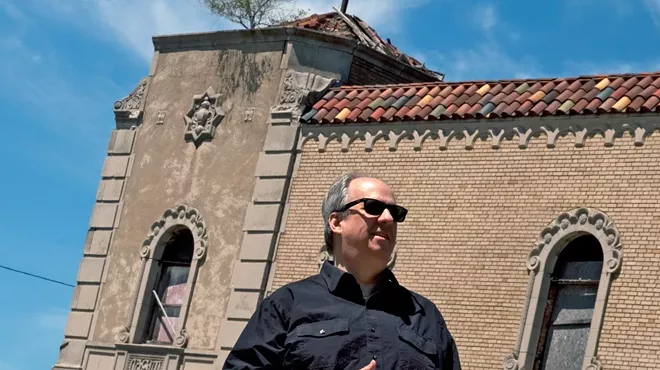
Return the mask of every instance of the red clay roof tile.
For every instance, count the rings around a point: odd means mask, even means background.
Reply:
[[[389,121],[398,120],[429,120],[482,118],[493,119],[500,117],[544,115],[583,114],[631,112],[660,112],[660,72],[656,73],[597,76],[588,76],[565,79],[553,79],[463,82],[455,83],[440,82],[370,86],[348,86],[331,89],[312,106],[316,111],[311,118],[306,117],[308,123]]]

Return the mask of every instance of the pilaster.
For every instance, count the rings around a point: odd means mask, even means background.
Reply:
[[[102,290],[108,263],[108,252],[112,243],[115,230],[119,228],[124,190],[130,175],[138,126],[141,122],[144,100],[148,84],[148,78],[144,78],[138,85],[133,92],[123,99],[114,103],[116,127],[111,133],[106,155],[101,172],[101,177],[97,190],[96,201],[92,209],[87,235],[79,268],[68,317],[58,360],[52,369],[83,369],[87,345],[92,338],[97,314],[97,307]]]
[[[299,72],[289,69],[284,72],[277,106],[271,109],[266,137],[259,158],[254,175],[256,179],[252,197],[243,224],[243,237],[239,256],[234,265],[232,276],[232,288],[228,302],[227,313],[223,320],[217,346],[222,358],[232,348],[249,319],[263,299],[269,294],[270,282],[275,271],[274,264],[277,245],[280,235],[284,231],[288,208],[288,195],[295,168],[298,142],[300,135],[299,119],[303,108],[311,95],[325,91],[334,81],[309,72]]]

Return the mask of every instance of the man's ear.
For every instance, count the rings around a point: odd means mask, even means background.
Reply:
[[[341,217],[338,213],[334,212],[332,213],[331,213],[329,217],[328,222],[330,228],[333,233],[341,233]]]

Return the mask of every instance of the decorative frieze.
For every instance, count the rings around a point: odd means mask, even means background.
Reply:
[[[371,151],[379,140],[387,141],[390,150],[397,150],[400,142],[405,139],[413,142],[414,150],[420,150],[424,147],[434,147],[440,150],[448,150],[451,140],[461,140],[466,150],[473,149],[477,141],[487,141],[493,149],[500,149],[503,140],[514,140],[520,149],[528,148],[532,139],[537,138],[542,140],[547,148],[554,148],[559,137],[572,137],[575,147],[583,147],[588,139],[597,136],[603,137],[605,146],[613,146],[617,140],[628,134],[633,137],[634,146],[642,146],[646,138],[660,128],[660,116],[648,114],[643,115],[618,117],[614,116],[533,118],[529,117],[503,120],[446,121],[424,122],[419,121],[390,123],[326,125],[302,125],[301,137],[299,141],[298,150],[302,149],[309,140],[316,141],[320,152],[327,150],[328,144],[334,141],[340,143],[342,151],[361,149]]]

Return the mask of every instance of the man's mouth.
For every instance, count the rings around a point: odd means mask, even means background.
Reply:
[[[387,240],[389,240],[389,236],[385,233],[381,232],[377,232],[373,234],[375,235],[373,236],[377,236]]]

